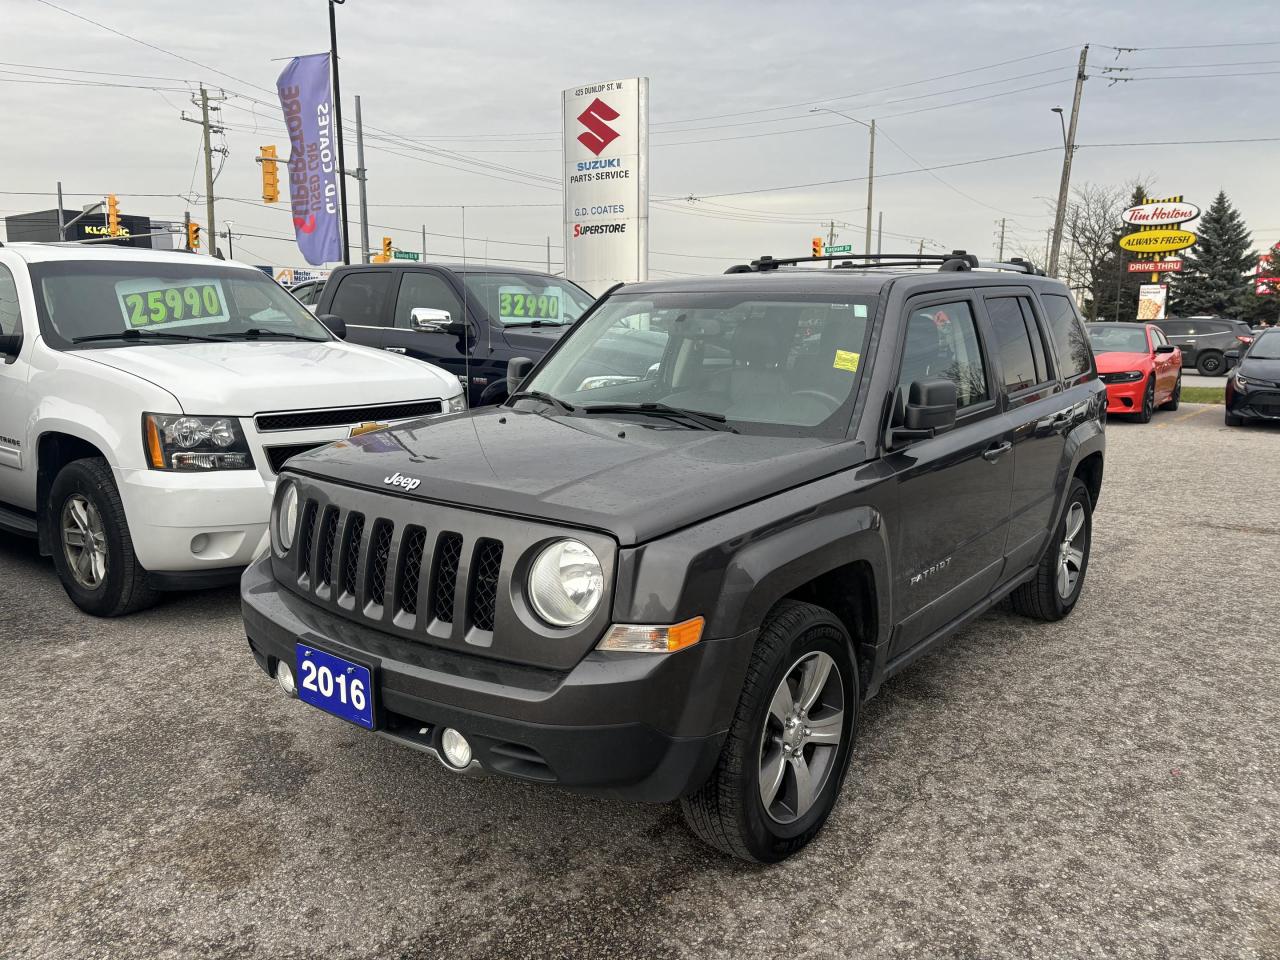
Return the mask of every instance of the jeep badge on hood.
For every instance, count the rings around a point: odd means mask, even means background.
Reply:
[[[401,487],[407,491],[414,491],[421,483],[421,479],[407,477],[397,472],[392,475],[384,478],[384,484],[389,485],[393,485]]]

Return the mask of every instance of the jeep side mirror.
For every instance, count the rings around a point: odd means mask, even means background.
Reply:
[[[326,314],[316,317],[333,335],[339,339],[345,340],[347,336],[347,328],[344,320],[339,316],[332,314]]]
[[[928,431],[930,436],[954,427],[958,408],[958,390],[954,381],[939,378],[913,382],[910,387],[906,405],[904,425],[910,431]]]
[[[441,309],[425,308],[412,308],[410,312],[410,328],[417,332],[436,333],[454,336],[461,336],[467,333],[467,325],[462,321],[454,321],[449,311]]]
[[[21,348],[23,338],[21,334],[11,334],[7,335],[0,335],[0,357],[4,358],[5,362],[11,362],[15,360]]]
[[[511,396],[520,390],[521,385],[528,375],[535,362],[528,357],[513,357],[508,362],[506,377],[507,395]]]
[[[1240,356],[1240,352],[1239,348],[1232,348],[1224,351],[1223,357],[1229,360],[1238,360]]]
[[[1163,355],[1172,354],[1176,348],[1172,345],[1168,344],[1160,344],[1162,345],[1157,345],[1154,352],[1158,355]]]

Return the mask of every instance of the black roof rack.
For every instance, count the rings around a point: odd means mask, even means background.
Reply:
[[[775,258],[767,254],[747,264],[738,264],[726,270],[726,274],[774,271],[781,267],[808,263],[833,262],[836,269],[871,269],[889,267],[935,268],[939,271],[965,271],[977,269],[1004,270],[1034,275],[1044,275],[1043,271],[1021,258],[1013,258],[1009,261],[982,261],[975,255],[962,250],[955,250],[948,254],[903,253],[847,254],[785,258]]]

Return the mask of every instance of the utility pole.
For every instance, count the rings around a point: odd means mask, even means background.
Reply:
[[[345,173],[344,134],[342,119],[338,53],[337,49],[335,5],[343,4],[346,0],[329,0],[328,7],[331,44],[330,52],[338,167],[339,171]],[[344,266],[350,263],[348,209],[345,176],[339,176],[342,247],[342,257]]]
[[[923,256],[924,238],[921,238],[919,242],[918,251],[918,256]]]
[[[826,249],[824,253],[828,251],[834,244],[835,234],[834,220],[830,220],[829,225],[828,236]],[[833,261],[828,260],[828,268],[830,269],[834,267]]]
[[[1086,68],[1089,45],[1085,44],[1082,48],[1080,55],[1069,128],[1064,146],[1064,155],[1058,200],[1056,209],[1051,248],[1048,252],[1048,274],[1053,277],[1057,276],[1067,202],[1069,193],[1071,169],[1075,146],[1079,113],[1081,104],[1083,85],[1086,78]]]
[[[883,229],[883,211],[880,211],[878,215],[877,241],[876,246],[876,251],[878,257],[882,251]]]
[[[1006,230],[1006,218],[1002,218],[999,222],[1000,228],[997,260],[1003,262],[1004,260],[1004,254]]]
[[[205,87],[201,85],[199,93],[199,104],[201,108],[201,119],[197,120],[182,114],[181,119],[188,122],[199,123],[202,127],[205,174],[207,227],[209,239],[209,255],[216,255],[217,237],[214,202],[214,181],[212,163],[212,155],[215,151],[211,143],[211,136],[213,132],[221,133],[223,128],[213,126],[210,121],[209,110],[210,97]],[[218,152],[225,152],[225,148],[219,148]]]
[[[226,236],[228,248],[228,252],[227,253],[228,259],[234,259],[232,232],[232,227],[233,221],[226,221]]]
[[[65,229],[63,207],[63,197],[61,181],[57,181],[57,212],[58,238],[60,242],[65,241]]]
[[[550,238],[549,234],[546,238],[546,272],[551,275],[551,247]]]
[[[191,223],[191,219],[190,210],[184,212],[184,235],[185,251],[192,252],[191,242],[190,241],[191,233],[190,229]]]
[[[426,243],[426,235],[425,224],[423,224],[421,228],[421,250],[422,262],[425,263],[427,258]]]
[[[874,178],[875,141],[876,137],[876,122],[873,118],[869,125],[870,135],[868,179],[865,248],[864,253],[869,255],[871,251],[872,219]]]
[[[369,263],[369,244],[368,221],[366,187],[367,173],[364,162],[361,104],[360,95],[354,96],[357,155],[357,167],[355,174],[358,184],[361,227],[361,263]]]

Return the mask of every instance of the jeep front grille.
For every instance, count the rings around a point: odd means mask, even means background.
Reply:
[[[330,505],[322,507],[313,499],[304,500],[297,552],[289,558],[298,588],[343,609],[377,621],[389,617],[396,626],[448,637],[456,618],[465,613],[464,630],[490,633],[494,630],[503,556],[503,542],[481,537],[469,543],[458,531],[431,531],[415,523],[398,527],[393,520],[383,517],[367,520],[363,513]]]

